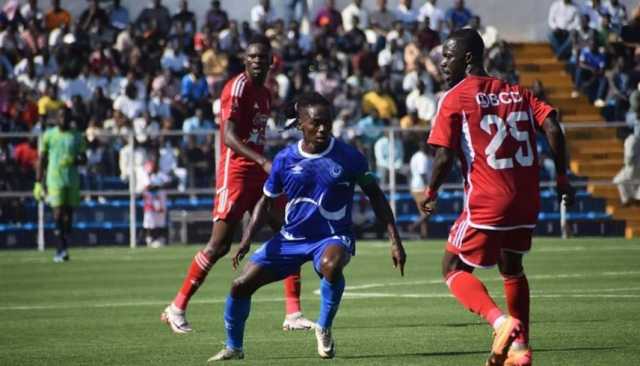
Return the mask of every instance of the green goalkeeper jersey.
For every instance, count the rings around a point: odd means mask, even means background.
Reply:
[[[40,154],[46,153],[48,156],[46,182],[48,188],[75,187],[79,187],[79,181],[78,170],[75,162],[79,154],[83,154],[86,150],[86,145],[85,140],[81,134],[74,129],[65,131],[60,130],[57,126],[47,130],[42,137],[39,148]]]

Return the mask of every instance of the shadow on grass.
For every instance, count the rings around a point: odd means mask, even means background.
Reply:
[[[482,355],[488,355],[488,350],[483,350],[481,351],[459,351],[437,352],[396,353],[378,354],[354,355],[350,355],[342,356],[338,353],[337,359],[364,359],[410,357],[426,357],[449,356]],[[534,349],[535,353],[556,352],[591,351],[597,351],[621,349],[621,347],[568,347],[566,348],[550,348]],[[310,356],[289,356],[267,357],[261,358],[264,360],[277,360],[316,359],[316,357],[309,355]]]

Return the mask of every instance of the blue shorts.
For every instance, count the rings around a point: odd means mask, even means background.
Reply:
[[[316,272],[320,274],[320,264],[322,256],[326,247],[330,245],[339,245],[343,246],[350,257],[354,253],[355,245],[355,240],[349,236],[337,235],[314,241],[308,240],[287,240],[280,234],[277,235],[265,243],[253,253],[250,259],[252,262],[268,269],[282,278],[284,278],[298,271],[303,264],[309,261],[313,261],[313,265]]]

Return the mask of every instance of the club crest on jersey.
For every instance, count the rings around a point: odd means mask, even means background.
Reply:
[[[295,165],[291,170],[292,174],[302,174],[303,168],[301,165]]]
[[[339,177],[342,173],[343,170],[341,166],[339,165],[335,165],[331,167],[330,171],[330,175],[335,178]]]

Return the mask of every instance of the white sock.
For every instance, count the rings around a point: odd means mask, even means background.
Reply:
[[[516,351],[526,350],[528,347],[529,346],[525,343],[518,342],[514,341],[511,346],[510,349]]]
[[[504,315],[503,315],[496,319],[492,325],[494,329],[494,330],[498,330],[503,324],[507,319],[508,318]]]

